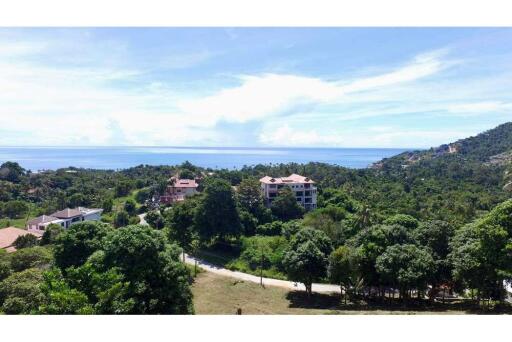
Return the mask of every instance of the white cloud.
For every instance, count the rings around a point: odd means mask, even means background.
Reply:
[[[483,101],[481,102],[458,103],[447,106],[447,111],[452,114],[463,116],[469,116],[480,115],[484,113],[495,112],[506,112],[512,110],[512,103],[510,103],[499,101]]]
[[[225,122],[233,124],[257,124],[262,126],[257,143],[285,146],[397,146],[416,139],[436,141],[458,132],[396,132],[384,127],[374,127],[358,135],[344,132],[341,121],[358,118],[386,115],[421,109],[443,110],[455,114],[511,108],[508,102],[492,102],[441,104],[430,104],[431,94],[419,92],[411,86],[452,66],[454,62],[445,59],[446,51],[438,51],[418,56],[405,65],[376,75],[344,80],[332,80],[289,74],[263,74],[237,76],[235,86],[213,89],[210,94],[199,96],[191,89],[186,92],[177,92],[164,81],[144,80],[145,71],[112,63],[104,63],[101,55],[84,59],[73,65],[55,63],[51,58],[41,59],[39,54],[51,55],[55,42],[7,41],[0,42],[0,129],[8,134],[0,135],[0,145],[107,145],[116,144],[139,145],[224,145],[228,140],[217,128]],[[205,50],[194,54],[168,56],[161,68],[181,68],[201,63],[212,57],[212,53]],[[314,110],[302,112],[304,106],[314,108],[325,106],[336,106],[337,112]],[[307,124],[314,122],[325,128],[306,128],[297,124],[301,122]]]
[[[369,77],[354,81],[343,87],[342,90],[346,93],[351,93],[369,90],[386,86],[389,86],[420,79],[434,74],[454,64],[454,61],[444,61],[440,58],[447,54],[447,50],[438,50],[436,51],[419,55],[414,58],[413,62],[394,71],[373,77]]]
[[[409,64],[396,70],[374,77],[363,78],[344,83],[340,81],[327,81],[317,78],[292,75],[274,74],[266,74],[259,76],[240,76],[241,85],[235,87],[224,89],[207,97],[190,99],[179,104],[181,110],[200,120],[206,125],[211,125],[221,120],[243,123],[252,120],[270,117],[297,105],[310,103],[317,104],[333,103],[347,101],[347,96],[351,94],[388,86],[396,85],[420,79],[434,74],[451,64],[440,60],[444,52],[437,52],[418,56]]]
[[[299,146],[303,147],[312,146],[340,146],[347,142],[344,138],[338,135],[320,133],[316,130],[311,130],[293,129],[287,125],[283,126],[261,132],[259,136],[259,141],[264,144],[272,146]]]
[[[321,131],[314,129],[293,128],[287,125],[275,129],[261,132],[258,139],[264,144],[271,146],[299,146],[304,147],[313,146],[336,147],[366,147],[383,148],[392,147],[415,148],[426,148],[450,142],[476,134],[479,131],[467,130],[457,130],[447,129],[435,130],[406,129],[402,128],[382,127],[382,129],[376,129],[377,127],[367,129],[349,130],[334,132],[330,130]]]

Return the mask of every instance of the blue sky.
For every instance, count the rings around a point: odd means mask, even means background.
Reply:
[[[504,28],[475,29],[469,28],[329,28],[185,28],[49,29],[0,29],[0,145],[54,145],[77,146],[102,145],[176,146],[412,147],[429,147],[471,136],[512,119],[512,30]]]

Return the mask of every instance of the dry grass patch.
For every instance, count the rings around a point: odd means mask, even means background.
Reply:
[[[232,278],[222,276],[208,272],[201,272],[197,277],[192,287],[196,314],[235,314],[238,308],[242,308],[242,314],[365,314],[465,314],[465,310],[452,310],[448,309],[438,310],[427,310],[415,311],[397,307],[391,310],[382,308],[363,306],[342,306],[337,295],[316,295],[312,298],[307,298],[304,292],[296,292],[277,287],[268,286],[264,288],[255,283],[242,281]]]

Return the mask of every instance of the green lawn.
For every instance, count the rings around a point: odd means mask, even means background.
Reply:
[[[26,225],[27,219],[25,218],[17,219],[1,218],[0,221],[0,228],[11,227],[15,227],[24,229]],[[29,220],[30,220],[34,217],[29,217],[28,221]]]
[[[260,269],[251,269],[251,268],[246,261],[240,259],[236,253],[231,253],[223,251],[215,250],[201,250],[197,255],[199,259],[204,260],[208,262],[234,271],[238,271],[259,276],[260,276]],[[278,279],[287,280],[286,275],[282,273],[278,270],[274,268],[269,269],[263,269],[263,276],[269,278],[273,278]]]

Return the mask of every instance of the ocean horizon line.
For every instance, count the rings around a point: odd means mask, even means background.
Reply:
[[[0,145],[0,148],[55,148],[70,149],[77,148],[75,149],[98,148],[165,148],[198,149],[249,149],[253,150],[264,149],[368,149],[391,150],[425,150],[433,147],[349,147],[327,146],[307,146],[303,147],[297,146],[260,146],[262,147],[254,146],[183,146],[161,145],[80,145],[78,146],[66,145]]]

